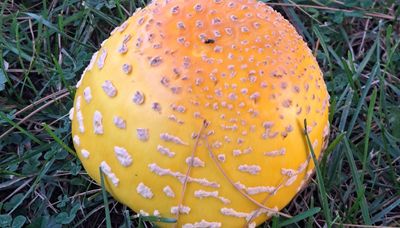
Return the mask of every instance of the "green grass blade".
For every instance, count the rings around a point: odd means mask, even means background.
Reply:
[[[275,216],[273,216],[272,219],[272,223],[271,228],[278,228],[279,226],[279,217]]]
[[[24,13],[28,16],[40,23],[53,30],[53,31],[62,35],[68,39],[77,43],[87,48],[91,48],[94,49],[94,47],[83,43],[76,39],[61,31],[54,25],[43,17],[43,16],[32,13]]]
[[[321,208],[318,208],[314,207],[293,217],[282,222],[280,222],[278,227],[283,227],[296,223],[300,221],[308,218],[320,212]]]
[[[129,210],[125,210],[124,213],[125,226],[126,228],[130,228],[132,225],[131,219],[130,218],[130,214]]]
[[[19,130],[22,133],[28,137],[33,141],[39,144],[39,145],[43,144],[43,142],[33,135],[33,134],[26,130],[21,127],[13,121],[6,116],[3,112],[0,112],[0,118],[4,120],[15,128]]]
[[[320,31],[317,26],[313,26],[312,29],[315,34],[318,38],[320,42],[327,59],[329,66],[329,77],[332,82],[333,80],[333,64],[330,55],[328,45],[325,41],[325,39]]]
[[[344,135],[345,137],[345,132],[340,133],[332,142],[331,142],[327,148],[324,153],[330,154],[337,146],[343,139]]]
[[[68,152],[75,157],[76,157],[76,154],[74,150],[73,150],[63,142],[60,138],[56,136],[52,130],[51,130],[47,124],[43,124],[45,125],[43,126],[45,130],[59,145]]]
[[[391,211],[400,206],[400,197],[398,197],[398,199],[394,202],[385,208],[379,213],[372,217],[373,224],[374,223],[376,223],[381,222],[384,217]]]
[[[165,218],[157,216],[145,216],[139,215],[139,218],[140,216],[142,222],[148,221],[149,222],[153,222],[170,223],[175,223],[178,221],[174,218]]]
[[[349,163],[353,181],[354,181],[356,187],[357,197],[359,198],[361,206],[360,207],[364,221],[365,224],[369,225],[373,224],[372,223],[370,216],[369,209],[367,201],[365,197],[365,189],[363,185],[362,184],[361,179],[359,175],[349,142],[345,136],[344,140],[346,149],[344,151]]]
[[[345,133],[341,133],[331,142],[327,148],[323,153],[323,155],[320,163],[324,169],[327,163],[327,159],[328,157],[339,144],[342,140],[345,135]]]
[[[106,227],[108,228],[112,228],[111,221],[109,206],[108,198],[107,195],[105,187],[105,184],[103,172],[102,171],[100,166],[99,169],[99,170],[101,182],[102,193],[104,204],[106,220]]]
[[[319,193],[321,200],[324,216],[328,227],[332,227],[331,211],[330,211],[327,197],[327,193],[325,188],[323,176],[319,166],[318,159],[317,159],[313,149],[312,144],[308,135],[307,130],[307,122],[305,118],[304,120],[304,132],[308,146],[309,149],[315,166],[317,177],[318,187],[320,194]]]
[[[29,189],[19,200],[9,212],[8,214],[10,214],[18,208],[23,202],[35,189],[35,188],[40,181],[43,177],[48,171],[53,164],[55,160],[54,156],[55,154],[55,152],[53,152],[52,157],[51,159],[47,161],[41,169],[36,178],[35,179],[34,183],[32,185]]]
[[[372,83],[378,73],[380,69],[378,64],[376,64],[371,73],[368,79],[366,84],[359,101],[357,105],[356,109],[353,114],[353,116],[351,120],[347,130],[346,130],[349,137],[352,132],[358,118],[359,118],[359,114],[364,103],[366,97],[368,93]]]
[[[375,104],[377,96],[377,91],[378,90],[374,89],[370,99],[370,104],[368,109],[366,126],[365,133],[366,131],[365,139],[364,150],[362,162],[363,166],[362,167],[362,175],[361,180],[363,181],[364,178],[363,173],[365,172],[367,164],[368,154],[369,145],[369,141],[371,130],[371,124],[373,115],[373,111],[375,107]]]

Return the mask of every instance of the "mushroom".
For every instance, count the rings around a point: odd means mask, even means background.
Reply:
[[[314,167],[304,135],[303,120],[308,119],[307,131],[317,157],[325,149],[329,130],[328,117],[329,97],[320,68],[307,45],[291,24],[278,13],[264,3],[254,1],[226,0],[201,1],[187,0],[154,0],[146,7],[138,11],[120,26],[116,28],[94,56],[78,84],[72,117],[72,134],[76,151],[87,173],[98,183],[100,179],[99,166],[104,175],[106,188],[115,198],[135,211],[165,217],[176,217],[178,227],[235,227],[260,224],[287,205],[296,194],[300,191],[312,174]]]

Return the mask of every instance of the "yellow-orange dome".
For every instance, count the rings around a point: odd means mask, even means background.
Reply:
[[[319,67],[306,44],[286,19],[263,3],[250,0],[215,0],[211,1],[175,0],[157,0],[137,12],[120,26],[116,28],[95,55],[78,83],[74,107],[71,113],[74,145],[78,155],[89,175],[99,182],[99,166],[105,175],[107,190],[118,200],[138,212],[178,218],[178,227],[242,227],[249,224],[259,224],[289,203],[311,174],[314,166],[310,161],[309,152],[303,133],[303,120],[307,119],[310,126],[308,130],[317,157],[324,148],[329,130],[328,117],[329,96]]]

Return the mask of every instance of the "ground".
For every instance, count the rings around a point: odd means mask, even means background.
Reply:
[[[74,87],[91,56],[114,27],[122,22],[138,8],[145,5],[146,1],[104,0],[91,0],[87,1],[71,0],[62,1],[54,0],[3,0],[0,4],[0,116],[0,227],[37,227],[41,226],[62,227],[96,227],[107,226],[108,214],[112,216],[111,227],[150,226],[150,222],[142,222],[153,218],[133,219],[133,212],[102,193],[102,187],[93,182],[85,173],[72,148],[68,111],[72,106]],[[315,55],[323,71],[331,98],[330,115],[331,129],[330,144],[319,164],[319,170],[310,184],[282,212],[294,216],[290,219],[276,217],[265,223],[263,227],[306,227],[319,227],[341,225],[350,227],[391,226],[400,227],[400,19],[399,1],[394,0],[365,0],[361,1],[345,0],[283,0],[266,2],[284,15],[304,38]]]

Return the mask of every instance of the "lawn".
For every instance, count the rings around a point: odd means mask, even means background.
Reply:
[[[75,86],[92,55],[114,27],[122,23],[138,8],[146,5],[146,1],[108,0],[70,0],[1,0],[0,11],[0,227],[105,227],[108,223],[106,214],[111,216],[111,227],[151,226],[152,217],[138,217],[130,210],[105,193],[85,172],[73,149],[68,113],[73,104]],[[282,0],[265,2],[283,14],[295,27],[302,36],[316,57],[323,72],[330,96],[330,117],[331,129],[329,145],[318,165],[319,169],[311,182],[282,212],[294,217],[286,218],[277,216],[265,223],[262,227],[329,227],[333,226],[354,227],[370,227],[381,226],[400,227],[400,2],[396,0]]]

